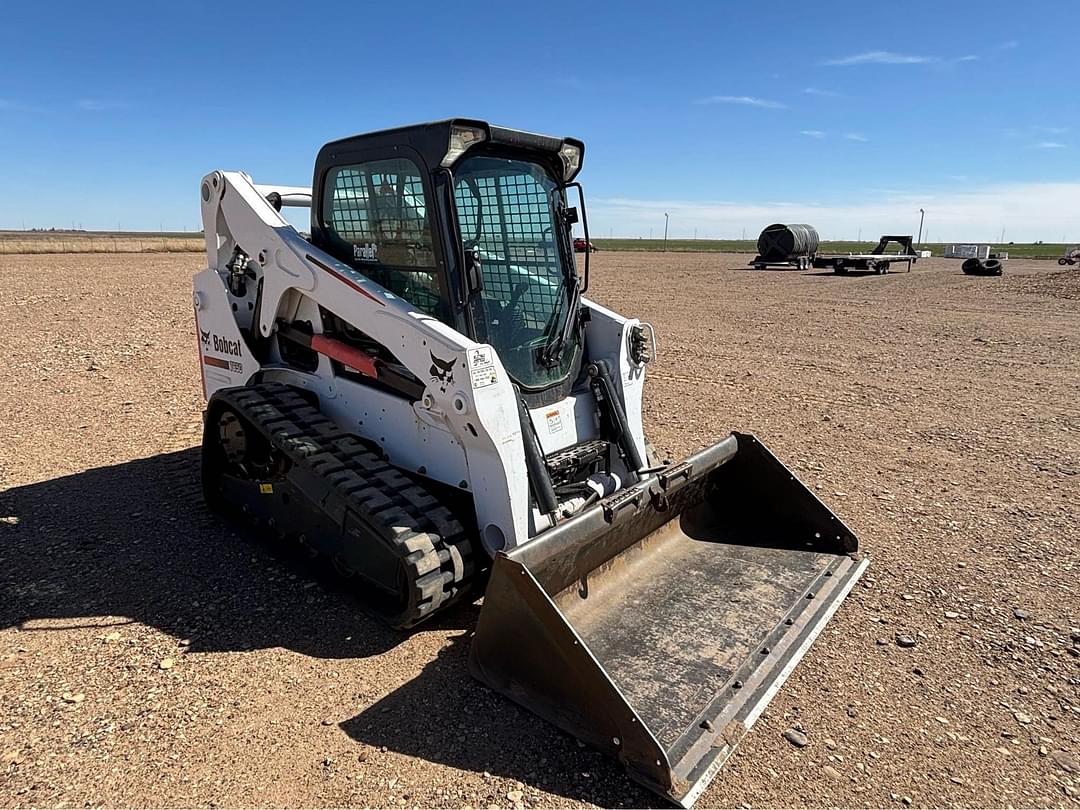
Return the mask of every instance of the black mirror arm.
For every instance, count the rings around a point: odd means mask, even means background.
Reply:
[[[586,247],[584,254],[584,269],[582,282],[579,293],[584,294],[588,289],[589,285],[589,281],[591,245],[589,233],[585,200],[583,188],[579,182],[573,181],[565,185],[564,188],[575,187],[578,191],[580,211],[580,221],[582,225]],[[570,209],[575,211],[576,214],[576,209]]]

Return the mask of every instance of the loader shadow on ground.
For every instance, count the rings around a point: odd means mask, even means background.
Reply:
[[[361,604],[347,593],[345,584],[299,552],[239,536],[236,530],[206,509],[199,485],[199,449],[190,449],[105,467],[0,492],[0,576],[0,629],[15,626],[27,632],[98,622],[90,617],[122,617],[153,626],[178,638],[190,639],[190,651],[240,651],[278,646],[320,658],[367,657],[387,651],[406,638],[363,613]],[[441,626],[472,626],[474,610],[465,605],[441,618]]]
[[[622,767],[611,758],[578,744],[577,740],[475,681],[468,671],[469,634],[464,634],[442,649],[417,677],[339,726],[356,741],[464,770],[513,779],[523,783],[526,796],[536,789],[604,807],[669,807],[663,800],[631,781]],[[502,794],[491,797],[494,804],[506,804],[505,787]]]
[[[108,628],[134,621],[190,641],[190,652],[246,651],[277,646],[319,658],[359,658],[383,654],[407,637],[368,617],[340,580],[297,553],[239,536],[234,528],[206,510],[199,484],[199,449],[193,448],[0,491],[0,598],[0,630],[16,626],[23,632],[54,632],[89,624]],[[341,726],[353,739],[451,766],[520,780],[525,786],[606,806],[657,806],[655,797],[631,783],[619,766],[476,682],[467,671],[468,632],[444,649],[416,678]],[[472,630],[479,612],[474,605],[460,605],[423,627],[429,629]]]

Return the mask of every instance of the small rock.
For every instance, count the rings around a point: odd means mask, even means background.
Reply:
[[[914,637],[904,634],[897,634],[895,637],[896,645],[902,648],[912,648],[916,646],[917,642]]]
[[[83,693],[76,693],[66,692],[62,694],[62,700],[67,703],[72,704],[77,704],[82,703],[85,697]]]
[[[955,784],[959,785],[963,784],[963,780],[959,777],[953,776],[954,777],[950,777],[950,781]]]
[[[121,634],[117,631],[111,631],[104,636],[104,640],[111,642],[117,641],[121,639]]]
[[[175,663],[174,659],[170,658],[165,658],[160,660],[158,665],[160,669],[164,670],[168,670],[174,667]]]
[[[940,723],[944,725],[945,725],[949,724],[949,720],[946,718],[942,716],[937,716],[935,719]]]
[[[366,750],[362,751],[358,754],[358,761],[362,763],[363,762],[367,761],[369,755]]]
[[[1080,773],[1080,760],[1068,752],[1061,750],[1053,751],[1049,756],[1050,760],[1063,770],[1070,773]]]
[[[324,726],[332,726],[335,722],[331,719],[329,718],[325,718],[320,722]]]
[[[514,804],[519,804],[523,801],[524,795],[523,791],[519,790],[512,790],[507,792],[506,796],[508,800]]]
[[[1014,711],[1014,717],[1018,723],[1025,725],[1032,723],[1032,718],[1024,712],[1020,711]]]
[[[332,759],[328,757],[322,761],[323,766],[328,768],[329,767],[333,765],[333,759]]]
[[[822,769],[823,773],[828,776],[834,779],[838,780],[843,778],[840,772],[831,765],[825,765]]]
[[[806,734],[794,728],[790,728],[783,733],[784,738],[788,740],[793,745],[798,748],[804,748],[808,743],[808,739]]]
[[[887,639],[883,638],[878,638],[876,641],[877,645],[881,646],[885,646],[888,642]]]
[[[0,757],[0,761],[4,764],[21,764],[24,760],[23,754],[18,750],[13,749],[8,751],[7,751]]]
[[[834,740],[830,738],[823,739],[823,744],[830,750],[834,750],[837,748],[837,744]]]
[[[906,806],[910,806],[913,801],[911,797],[905,795],[901,797],[901,802]]]
[[[945,611],[944,616],[949,619],[955,619],[959,618],[960,614],[954,611]]]
[[[912,667],[912,673],[918,676],[923,677],[925,672],[917,665]]]
[[[1032,614],[1028,611],[1020,608],[1016,608],[1013,612],[1015,617],[1020,620],[1026,620],[1030,618]]]

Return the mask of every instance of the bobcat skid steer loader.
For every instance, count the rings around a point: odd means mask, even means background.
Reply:
[[[656,350],[652,327],[587,300],[589,253],[575,265],[572,228],[578,221],[589,239],[579,173],[585,147],[580,141],[505,129],[476,120],[456,119],[371,133],[329,143],[318,153],[311,189],[257,185],[243,172],[207,174],[200,188],[209,267],[193,278],[206,407],[202,466],[205,493],[210,505],[303,545],[355,580],[358,595],[392,626],[410,628],[487,583],[470,656],[471,672],[484,683],[622,762],[634,779],[684,807],[693,804],[868,565],[851,532],[752,435],[736,433],[674,465],[657,461],[642,430],[641,405],[645,371]],[[311,236],[300,235],[279,213],[290,204],[311,207]]]

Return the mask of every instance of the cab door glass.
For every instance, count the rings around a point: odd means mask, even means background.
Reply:
[[[366,162],[334,168],[327,174],[322,216],[324,226],[335,249],[334,253],[373,280],[428,314],[449,323],[449,306],[441,290],[421,172],[415,163],[406,157]]]

